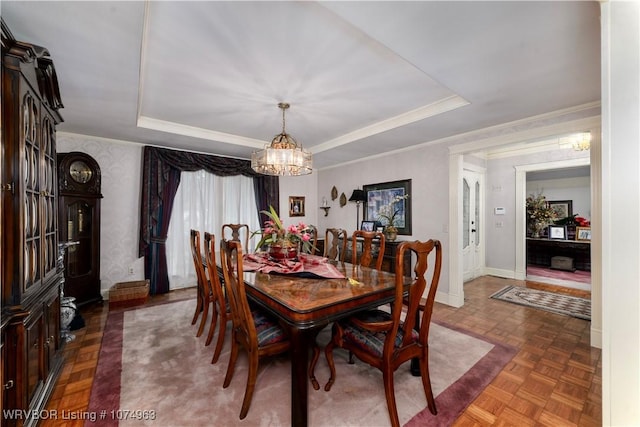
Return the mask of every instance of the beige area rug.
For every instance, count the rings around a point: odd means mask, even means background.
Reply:
[[[241,352],[231,385],[226,389],[222,388],[230,350],[228,330],[224,348],[217,365],[210,364],[215,341],[208,348],[204,346],[205,336],[195,338],[196,326],[189,324],[196,304],[194,299],[127,311],[110,313],[104,335],[98,367],[88,410],[105,415],[94,422],[86,421],[85,426],[108,425],[137,426],[290,426],[290,364],[287,357],[266,359],[261,362],[252,404],[245,420],[238,419],[246,383],[247,359]],[[439,413],[435,417],[428,411],[420,378],[411,376],[408,363],[396,371],[395,382],[400,422],[404,425],[449,425],[475,398],[515,354],[515,349],[433,322],[430,337],[430,367],[433,389]],[[337,380],[330,392],[309,388],[309,426],[387,426],[389,422],[381,373],[358,360],[352,365],[347,364],[347,353],[339,349],[335,353]],[[330,374],[323,355],[316,370],[316,376],[323,387]],[[323,344],[330,338],[329,328],[325,328],[317,340]]]

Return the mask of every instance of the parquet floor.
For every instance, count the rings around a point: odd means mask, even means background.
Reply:
[[[555,291],[564,290],[556,287],[486,276],[465,284],[465,305],[458,309],[439,304],[434,307],[434,318],[451,323],[484,336],[492,338],[516,347],[520,350],[492,382],[455,422],[453,426],[601,426],[601,350],[590,347],[590,322],[488,298],[504,286],[513,284]],[[64,352],[66,360],[62,373],[47,408],[78,414],[87,407],[108,309],[106,304],[86,308],[81,311],[87,327],[74,332],[77,338],[66,345]],[[171,294],[152,298],[150,304],[194,295],[194,289],[173,291]],[[58,420],[41,421],[42,426],[83,426],[84,420]],[[578,296],[588,296],[582,291],[563,289],[569,293]]]

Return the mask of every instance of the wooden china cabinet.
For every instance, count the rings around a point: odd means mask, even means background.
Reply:
[[[45,48],[16,40],[2,19],[2,113],[1,118],[2,146],[0,163],[1,185],[0,267],[1,289],[1,346],[0,387],[2,395],[2,425],[34,425],[38,422],[36,413],[44,408],[62,367],[60,328],[60,300],[63,274],[57,265],[58,243],[56,156],[56,125],[63,120],[58,111],[62,106],[55,69],[49,53]]]

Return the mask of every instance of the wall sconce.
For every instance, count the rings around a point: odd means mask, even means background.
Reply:
[[[360,207],[360,203],[366,201],[366,195],[363,189],[356,189],[352,191],[352,195],[350,196],[349,201],[356,202],[357,208],[357,219],[356,228],[354,229],[358,230],[359,228],[360,221],[359,217]]]

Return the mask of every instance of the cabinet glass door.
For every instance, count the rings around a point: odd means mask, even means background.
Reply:
[[[66,271],[68,277],[77,277],[91,273],[91,258],[92,250],[91,246],[93,209],[90,205],[83,201],[78,201],[67,205],[67,239],[70,241],[77,241],[79,243],[68,248],[68,252],[66,258]]]

